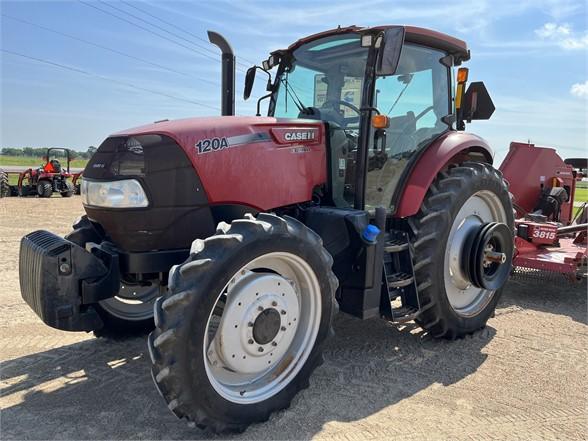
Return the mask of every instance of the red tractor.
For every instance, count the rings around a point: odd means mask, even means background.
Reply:
[[[38,196],[44,198],[50,198],[54,192],[61,194],[62,197],[70,197],[74,194],[75,186],[73,180],[77,179],[76,174],[70,174],[71,153],[69,149],[61,148],[48,148],[46,154],[43,158],[44,162],[39,168],[30,168],[22,172],[18,173],[18,180],[16,185],[8,185],[8,177],[11,172],[4,172],[2,176],[3,180],[1,183],[6,190],[1,192],[3,196]],[[66,162],[65,169],[58,158],[65,158]]]
[[[288,406],[318,365],[337,309],[362,319],[378,317],[397,323],[413,320],[435,337],[454,339],[481,329],[492,315],[512,268],[514,219],[510,195],[501,173],[492,166],[493,154],[485,140],[464,131],[466,121],[489,118],[495,109],[482,82],[472,83],[466,91],[467,69],[453,70],[471,57],[465,42],[434,31],[409,26],[351,27],[334,29],[299,40],[286,49],[273,51],[262,67],[252,67],[246,76],[245,95],[250,95],[256,70],[268,73],[268,116],[233,116],[234,57],[228,44],[213,33],[211,39],[223,48],[223,116],[159,122],[116,133],[104,141],[85,168],[81,195],[86,213],[64,238],[42,230],[23,237],[20,252],[20,284],[23,297],[48,326],[71,331],[94,331],[99,335],[116,335],[156,327],[147,338],[154,382],[173,414],[213,431],[239,431]],[[278,69],[272,82],[269,70]]]

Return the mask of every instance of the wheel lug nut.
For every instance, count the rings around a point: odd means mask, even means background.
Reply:
[[[275,346],[273,347],[277,346],[277,344],[275,341],[271,343],[273,345],[271,346]]]
[[[254,342],[254,340],[253,339],[249,339],[248,342],[248,344],[253,344]]]
[[[282,331],[286,331],[286,327],[283,326],[279,329]]]
[[[257,311],[261,311],[260,312],[264,310],[265,309],[261,306],[260,305],[257,309],[259,310]]]
[[[277,302],[276,301],[272,301],[272,306],[275,306],[273,307],[277,306]]]
[[[281,310],[281,315],[286,315],[286,311],[285,310]]]
[[[264,352],[264,351],[263,347],[259,346],[261,347],[258,347],[258,352]]]
[[[249,327],[253,327],[254,326],[253,322],[248,322],[247,326]]]

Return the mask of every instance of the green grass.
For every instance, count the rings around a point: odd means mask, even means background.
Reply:
[[[12,156],[0,155],[0,168],[2,165],[9,166],[21,166],[24,168],[31,167],[35,168],[43,164],[43,159],[40,157]],[[75,168],[84,168],[88,161],[85,159],[75,159],[70,162],[70,167]],[[60,162],[62,162],[65,166],[65,157],[62,161],[60,158]]]
[[[18,174],[15,174],[9,173],[8,176],[9,181],[9,185],[17,185],[18,183]]]
[[[576,202],[581,202],[588,201],[588,188],[576,188],[575,194],[575,198]]]
[[[588,186],[583,185],[580,187],[578,186],[575,191],[575,204],[588,201]],[[578,211],[579,211],[581,207],[575,207],[574,206],[573,211],[575,217]],[[579,182],[576,184],[587,184],[584,182]]]

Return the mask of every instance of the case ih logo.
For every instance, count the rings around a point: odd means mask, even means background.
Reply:
[[[316,132],[314,131],[306,131],[302,132],[298,131],[294,131],[292,132],[288,132],[284,133],[284,139],[288,141],[297,141],[310,140],[314,140],[316,136]]]
[[[309,128],[272,128],[271,131],[278,143],[283,144],[299,143],[304,144],[319,143],[319,129],[315,127],[311,127]]]

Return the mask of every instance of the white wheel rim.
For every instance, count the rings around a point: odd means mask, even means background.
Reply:
[[[462,257],[465,241],[469,234],[483,224],[490,222],[507,223],[505,210],[499,198],[492,192],[484,190],[472,195],[461,207],[453,222],[447,241],[444,263],[445,290],[450,304],[454,311],[463,316],[474,316],[484,309],[493,297],[495,291],[476,287],[472,285],[463,270]]]
[[[155,284],[147,286],[129,285],[121,281],[119,292],[116,296],[99,301],[99,305],[105,310],[112,315],[123,320],[130,321],[141,321],[153,318],[153,305],[156,299],[161,295],[159,285]]]
[[[207,321],[203,350],[206,373],[212,386],[224,399],[241,404],[249,404],[263,401],[277,394],[293,380],[305,363],[313,348],[320,327],[321,309],[320,285],[312,268],[302,259],[294,254],[283,252],[275,252],[263,255],[251,261],[234,275],[219,294]],[[262,340],[257,330],[269,330]],[[279,318],[279,325],[276,330],[277,314]]]

